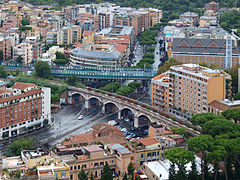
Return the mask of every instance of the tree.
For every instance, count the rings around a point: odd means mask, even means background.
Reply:
[[[105,86],[101,88],[100,89],[104,91],[110,92],[114,92],[113,93],[117,91],[121,86],[121,83],[117,82],[113,82],[111,83],[110,83]]]
[[[169,173],[169,180],[175,180],[176,173],[175,168],[175,164],[173,163],[170,164]]]
[[[7,72],[2,64],[1,66],[0,64],[0,78],[6,78],[8,76]]]
[[[30,24],[30,20],[26,18],[23,18],[21,21],[22,26],[25,26]]]
[[[92,171],[91,173],[90,180],[94,180],[94,177]]]
[[[24,59],[23,58],[20,54],[16,59],[17,64],[18,63],[22,63]]]
[[[21,31],[32,30],[32,27],[28,26],[20,26],[19,29]]]
[[[201,153],[202,155],[201,162],[200,167],[201,165],[201,172],[202,180],[204,180],[205,176],[207,175],[205,171],[205,174],[204,172],[206,168],[205,166],[204,168],[204,164],[207,162],[205,160],[207,152],[212,150],[213,146],[214,139],[209,135],[199,135],[201,136],[196,136],[192,138],[187,140],[187,144],[189,148],[189,150],[191,150],[196,153]]]
[[[178,173],[176,175],[177,178],[175,179],[186,179],[186,172],[185,165],[194,160],[195,159],[193,153],[190,151],[183,149],[185,148],[181,148],[175,147],[177,148],[172,148],[166,151],[165,150],[165,155],[167,159],[169,159],[170,162],[177,165],[179,170],[178,169]]]
[[[128,178],[126,172],[125,173],[123,177],[123,180],[128,180]]]
[[[128,172],[128,174],[131,178],[133,180],[134,176],[135,167],[134,169],[132,162],[130,162],[127,168]]]
[[[70,75],[67,79],[67,81],[66,81],[68,85],[75,86],[78,81],[78,78],[76,74],[74,74]]]
[[[66,59],[65,54],[57,51],[56,54],[56,59]]]
[[[162,66],[159,67],[157,74],[158,75],[165,72],[169,70],[171,66],[182,64],[183,63],[181,63],[176,60],[172,58],[169,59],[169,60],[165,62]]]
[[[182,128],[172,128],[173,133],[181,135],[185,138],[187,137],[189,133],[188,132],[186,129]]]
[[[207,122],[214,119],[221,118],[222,118],[222,116],[213,114],[214,113],[198,113],[200,114],[193,115],[191,119],[190,118],[191,123],[195,124],[193,125],[198,125],[202,126]]]
[[[0,50],[0,65],[2,61],[3,63],[4,58],[3,60],[4,55],[3,57],[3,52],[4,51]]]
[[[202,128],[204,133],[208,134],[214,137],[217,135],[219,135],[229,133],[233,133],[239,131],[240,131],[240,126],[237,124],[233,123],[233,122],[223,118],[215,119],[207,122],[204,124]]]
[[[8,156],[20,156],[22,150],[25,149],[32,149],[36,147],[37,143],[37,139],[34,137],[30,137],[26,138],[21,138],[12,142],[9,146],[8,144],[7,150],[5,155]]]
[[[117,94],[124,96],[128,96],[130,93],[134,91],[135,90],[128,86],[123,86],[123,87],[118,89],[116,93]]]
[[[101,180],[113,180],[112,170],[111,169],[107,162],[106,163],[103,168],[102,175],[100,179]]]
[[[226,154],[227,153],[224,147],[222,146],[214,146],[214,150],[209,152],[208,153],[206,157],[206,160],[212,164],[214,165],[215,177],[214,179],[216,180],[217,178],[218,171],[219,167],[219,163],[222,161]]]
[[[35,63],[34,67],[37,75],[38,77],[45,78],[47,79],[51,77],[51,71],[50,66],[47,62],[39,61],[36,63]]]
[[[139,82],[133,81],[134,82],[130,82],[128,85],[130,88],[135,89],[140,88],[142,84],[143,83]]]
[[[89,172],[85,173],[85,172],[82,168],[78,175],[78,179],[81,180],[88,180],[88,176]]]
[[[57,59],[52,62],[58,65],[65,65],[69,62],[68,61],[67,59]]]
[[[191,163],[191,170],[188,175],[188,179],[191,180],[195,180],[199,179],[198,172],[197,173],[197,168],[195,160],[194,159]]]

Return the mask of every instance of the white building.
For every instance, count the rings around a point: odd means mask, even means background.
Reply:
[[[15,59],[15,60],[19,57],[17,56],[21,56],[23,58],[23,62],[26,64],[31,63],[33,58],[32,45],[29,43],[21,43],[17,45],[13,48],[13,59]]]

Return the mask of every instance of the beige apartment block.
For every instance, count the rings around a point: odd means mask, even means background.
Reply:
[[[152,105],[161,110],[164,110],[172,113],[176,110],[180,112],[186,113],[186,112],[190,115],[200,113],[207,112],[207,105],[211,102],[215,100],[220,101],[224,100],[226,96],[226,75],[219,70],[214,70],[195,64],[185,64],[181,65],[172,66],[168,74],[158,76],[152,79]]]

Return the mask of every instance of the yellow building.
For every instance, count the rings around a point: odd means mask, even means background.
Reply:
[[[57,35],[57,44],[60,45],[68,45],[73,44],[73,43],[81,40],[81,26],[79,26],[73,25],[75,26],[67,27],[63,27],[62,29],[58,30]]]
[[[18,2],[16,1],[9,1],[8,3],[4,3],[4,8],[8,9],[12,12],[17,12],[18,10]]]
[[[38,177],[39,180],[56,180],[54,179],[63,180],[70,180],[70,169],[68,165],[66,163],[62,162],[53,162],[52,164],[45,166],[39,166],[37,167]]]
[[[160,142],[160,141],[155,138],[144,138],[136,141],[131,141],[129,144],[129,146],[133,152],[135,156],[135,166],[137,170],[139,170],[145,161],[146,162],[159,160],[163,157],[162,146]]]

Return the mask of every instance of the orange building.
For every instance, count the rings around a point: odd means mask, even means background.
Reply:
[[[168,75],[168,82],[165,84],[162,83],[162,76],[156,77],[152,80],[152,89],[156,88],[155,93],[152,90],[152,105],[162,110],[168,111],[171,113],[179,115],[180,112],[184,114],[191,115],[193,114],[207,112],[207,105],[211,102],[215,100],[220,101],[224,100],[226,96],[226,75],[219,70],[214,70],[195,64],[184,64],[180,65],[172,66]],[[164,87],[167,90],[163,90]],[[169,95],[166,95],[168,91]]]

